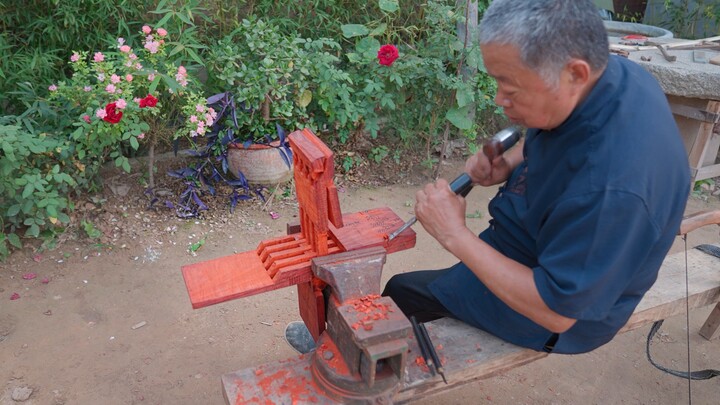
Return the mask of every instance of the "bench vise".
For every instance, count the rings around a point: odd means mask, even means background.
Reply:
[[[316,350],[306,355],[239,371],[222,376],[225,398],[228,403],[286,403],[354,404],[391,404],[394,396],[400,390],[405,373],[411,324],[392,300],[379,295],[381,274],[386,255],[383,248],[374,247],[312,259],[312,269],[314,276],[326,283],[329,294],[327,301],[327,327],[316,343]]]

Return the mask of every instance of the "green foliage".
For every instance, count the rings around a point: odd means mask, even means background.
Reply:
[[[91,239],[98,239],[102,236],[102,232],[96,228],[95,228],[94,224],[90,221],[85,220],[81,220],[81,225],[87,237]]]
[[[438,163],[430,152],[449,130],[473,138],[482,130],[471,117],[491,114],[495,83],[484,73],[481,55],[474,42],[458,39],[455,27],[465,19],[465,11],[450,0],[374,0],[367,2],[344,0],[283,1],[261,0],[156,0],[149,3],[138,0],[31,0],[24,2],[0,0],[0,111],[14,116],[0,117],[0,216],[0,258],[21,245],[21,237],[40,237],[48,242],[68,224],[72,194],[97,188],[99,168],[107,159],[129,171],[128,158],[146,146],[185,135],[194,139],[212,131],[216,113],[206,105],[203,95],[229,91],[246,111],[236,115],[238,132],[219,136],[252,140],[275,136],[278,125],[290,131],[307,126],[317,131],[330,143],[345,143],[358,134],[382,135],[393,144],[374,146],[367,155],[348,150],[338,156],[345,171],[364,163],[399,159],[404,150],[396,145],[427,147],[426,166]],[[378,64],[378,49],[385,43],[398,47],[401,57],[389,66]],[[103,119],[111,103],[124,115],[113,122]],[[141,107],[138,101],[151,94],[158,99],[157,105]],[[92,222],[79,224],[89,237],[98,237]],[[204,87],[194,78],[207,71]],[[96,52],[102,52],[104,61],[93,61]],[[151,39],[141,29],[152,25]],[[467,71],[481,71],[467,80]],[[480,1],[481,13],[488,1]],[[147,47],[161,38],[163,43]],[[160,36],[159,27],[168,32]]]
[[[471,118],[476,111],[494,110],[492,100],[486,93],[494,92],[494,81],[483,72],[482,58],[476,43],[459,39],[456,32],[456,24],[465,22],[464,9],[459,10],[440,1],[429,1],[424,9],[424,18],[421,26],[405,27],[398,24],[395,1],[380,1],[379,5],[383,12],[381,19],[364,24],[347,24],[342,26],[343,35],[354,42],[354,49],[345,55],[348,62],[346,69],[354,86],[350,90],[349,104],[346,109],[354,112],[355,123],[375,137],[381,132],[394,136],[405,144],[428,144],[428,149],[439,142],[448,122],[455,130],[471,138],[475,138],[476,124]],[[399,48],[400,58],[389,66],[378,64],[378,51],[383,43],[393,43]],[[378,161],[388,155],[372,151],[371,160]],[[462,70],[466,68],[479,73],[464,78]],[[340,130],[340,141],[344,140]],[[404,43],[394,43],[400,39]]]
[[[339,60],[328,51],[340,49],[336,42],[326,39],[309,40],[282,33],[278,25],[257,19],[243,20],[238,28],[223,38],[211,49],[207,57],[211,88],[218,92],[230,91],[241,106],[251,113],[237,115],[238,136],[243,140],[261,141],[275,133],[276,124],[291,131],[311,124],[307,109],[311,102],[325,102],[328,84],[348,79],[333,66]],[[323,86],[317,84],[319,75],[325,79]],[[317,97],[314,91],[316,87],[321,87]]]
[[[12,114],[20,114],[23,110],[22,100],[12,93],[21,82],[50,83],[64,77],[62,62],[68,49],[98,49],[105,43],[110,43],[117,37],[130,37],[131,33],[138,29],[143,18],[146,2],[139,0],[122,0],[110,2],[102,0],[30,0],[24,1],[0,0],[0,110]]]
[[[9,245],[21,247],[20,236],[38,238],[45,231],[50,231],[69,223],[70,219],[66,212],[72,208],[72,204],[67,196],[77,184],[73,178],[76,168],[72,166],[67,143],[45,133],[36,134],[26,131],[9,117],[5,117],[0,120],[0,212],[4,213],[0,220],[0,260],[9,253]]]
[[[704,0],[665,0],[664,3],[666,19],[661,24],[666,27],[674,33],[676,37],[694,39],[699,31],[704,33],[703,37],[716,35],[720,34],[720,2]],[[710,28],[714,25],[714,30]]]

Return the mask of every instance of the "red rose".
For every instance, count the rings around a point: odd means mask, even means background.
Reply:
[[[145,98],[141,99],[139,103],[140,108],[150,107],[154,107],[156,106],[158,101],[155,97],[150,94],[148,94]]]
[[[117,109],[116,105],[117,104],[113,102],[106,105],[105,109],[106,115],[103,119],[105,121],[112,124],[116,124],[122,119],[123,113]]]
[[[378,59],[380,64],[386,66],[391,66],[394,62],[399,56],[399,52],[396,46],[389,44],[381,46],[378,52]]]

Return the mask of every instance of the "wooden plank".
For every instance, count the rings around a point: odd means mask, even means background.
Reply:
[[[255,251],[250,251],[184,266],[181,269],[192,305],[194,309],[200,308],[240,297],[252,295],[260,291],[267,291],[275,289],[273,281],[268,274]]]
[[[378,246],[383,246],[388,254],[415,247],[416,235],[412,229],[407,230],[388,242],[388,235],[403,225],[404,221],[399,218],[389,207],[383,207],[370,210],[349,214],[343,216],[344,228],[336,228],[331,225],[330,230],[332,236],[345,251],[349,251]]]
[[[720,327],[720,303],[718,303],[708,317],[704,324],[701,328],[699,332],[700,335],[709,340],[711,340],[719,335]]]
[[[316,343],[321,334],[325,329],[325,307],[324,298],[320,286],[313,285],[313,281],[298,284],[298,299],[300,315]]]
[[[685,252],[681,252],[667,256],[659,272],[658,280],[643,298],[635,310],[629,321],[621,331],[628,331],[652,322],[685,313],[686,308],[685,299]],[[689,289],[688,305],[692,308],[707,306],[720,300],[720,259],[702,252],[696,249],[687,250]]]
[[[420,366],[417,361],[420,352],[413,336],[409,340],[410,352],[407,359],[404,384],[393,403],[405,403],[416,399],[420,396],[424,397],[481,379],[487,378],[547,356],[546,352],[538,352],[508,343],[490,334],[454,319],[442,318],[426,324],[429,334],[444,367],[449,385],[445,385],[440,376],[432,377],[425,366]]]

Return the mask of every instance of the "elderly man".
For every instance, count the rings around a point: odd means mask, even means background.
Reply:
[[[481,152],[467,160],[466,171],[476,184],[488,186],[505,182],[490,203],[491,226],[476,237],[465,225],[465,200],[451,192],[445,180],[438,180],[417,193],[416,216],[428,233],[461,261],[449,269],[398,274],[389,281],[383,294],[392,297],[406,315],[425,321],[444,316],[454,317],[520,346],[559,353],[583,353],[609,342],[628,319],[646,291],[650,288],[679,227],[689,190],[690,176],[685,151],[665,97],[655,80],[639,66],[621,57],[609,56],[607,33],[592,0],[493,0],[480,25],[480,44],[487,71],[498,83],[496,102],[512,122],[529,128],[525,142],[490,162]]]

